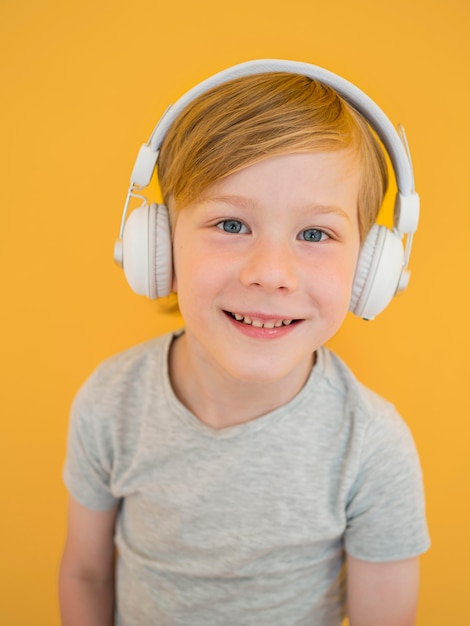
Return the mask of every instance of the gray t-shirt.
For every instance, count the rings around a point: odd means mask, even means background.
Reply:
[[[409,558],[426,551],[429,541],[424,512],[421,470],[410,431],[391,405],[358,383],[344,363],[327,349],[320,349],[311,376],[299,394],[286,405],[248,423],[217,431],[202,423],[179,402],[170,385],[167,362],[172,335],[163,336],[122,353],[104,362],[83,386],[74,402],[64,476],[71,495],[89,509],[104,510],[121,503],[116,530],[118,557],[116,625],[122,626],[298,626],[338,626],[345,614],[345,551],[360,559],[377,562]]]

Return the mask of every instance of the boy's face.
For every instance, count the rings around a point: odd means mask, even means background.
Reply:
[[[190,350],[192,361],[202,367],[214,368],[226,378],[257,382],[280,382],[286,377],[298,375],[304,377],[312,362],[313,352],[335,334],[341,325],[348,310],[352,283],[360,246],[357,206],[360,173],[357,159],[348,151],[325,153],[292,154],[266,159],[227,177],[209,188],[203,199],[189,205],[177,213],[174,229],[175,288],[186,327],[186,349]]]

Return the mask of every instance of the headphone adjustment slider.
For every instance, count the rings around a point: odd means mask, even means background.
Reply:
[[[406,196],[401,193],[397,193],[394,210],[394,228],[401,234],[416,232],[418,226],[420,209],[420,201],[419,196],[416,192],[412,192]]]
[[[131,175],[131,183],[138,187],[143,188],[148,186],[151,180],[159,155],[159,150],[154,150],[146,144],[143,144],[140,149]]]

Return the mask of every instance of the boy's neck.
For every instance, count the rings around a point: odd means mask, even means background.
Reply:
[[[312,360],[300,367],[287,378],[282,381],[254,382],[236,380],[205,363],[203,368],[188,347],[187,335],[184,333],[174,339],[169,353],[169,372],[171,384],[177,398],[203,423],[215,429],[221,429],[246,423],[267,414],[292,400],[301,390],[309,376],[316,356],[312,354]]]

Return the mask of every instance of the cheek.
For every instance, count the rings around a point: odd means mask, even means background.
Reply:
[[[186,245],[180,246],[175,245],[173,257],[174,270],[173,275],[173,286],[178,295],[179,302],[183,305],[187,302],[196,302],[200,300],[206,300],[214,294],[218,281],[219,283],[217,268],[221,266],[213,259],[212,259],[200,249]]]
[[[184,241],[184,237],[179,233],[180,229],[178,228],[173,238],[172,245],[173,269],[173,290],[178,294],[187,279],[188,272],[188,268],[191,264],[190,258],[191,254],[190,246],[188,246]]]
[[[319,262],[314,262],[310,270],[312,285],[315,286],[315,284],[325,292],[333,297],[338,296],[351,288],[354,276],[357,259],[357,254],[354,253],[345,255],[331,256],[326,257]]]
[[[338,321],[342,322],[349,308],[355,269],[354,261],[352,260],[347,263],[343,261],[327,268],[320,274],[313,274],[311,280],[311,288],[312,294],[318,305],[323,309],[323,313],[329,317],[335,326]]]

